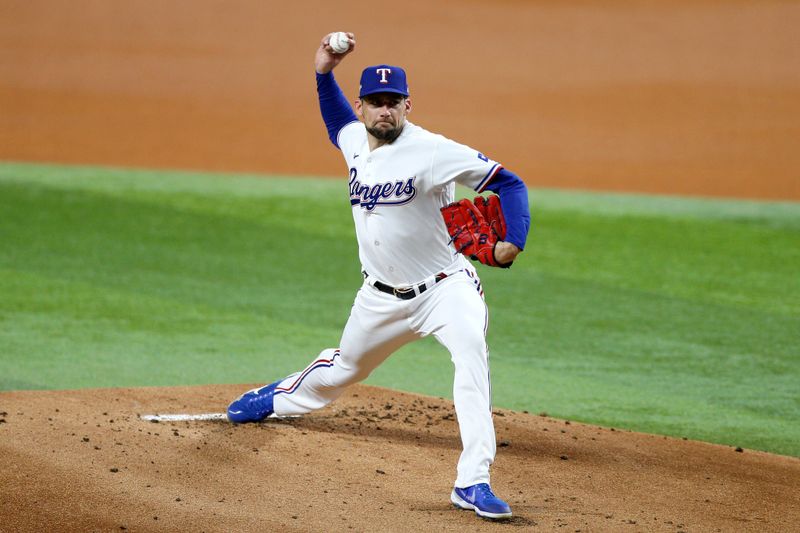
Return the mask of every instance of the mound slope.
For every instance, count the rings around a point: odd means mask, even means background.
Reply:
[[[503,525],[483,521],[449,506],[448,496],[461,443],[451,401],[358,385],[331,406],[305,417],[240,426],[221,421],[149,422],[139,418],[144,413],[219,413],[245,386],[220,385],[200,387],[0,392],[0,451],[4,460],[0,475],[0,531],[182,530],[187,531],[285,530],[294,531],[386,531],[409,530],[450,531],[538,530],[587,531],[790,531],[800,522],[800,461],[795,458],[580,424],[541,415],[495,410],[498,453],[493,470],[493,486],[512,506],[516,517]]]

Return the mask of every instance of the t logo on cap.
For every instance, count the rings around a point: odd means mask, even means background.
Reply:
[[[367,67],[362,73],[361,78],[359,98],[376,93],[386,92],[400,94],[407,97],[409,94],[405,71],[400,67],[383,64]]]
[[[385,83],[383,84],[389,83],[386,77],[386,76],[392,72],[390,68],[378,68],[380,69],[376,69],[376,73],[377,73],[381,76],[380,83]]]

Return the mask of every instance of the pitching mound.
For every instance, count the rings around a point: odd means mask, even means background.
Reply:
[[[141,420],[140,415],[158,413],[218,413],[247,386],[0,392],[0,531],[138,531],[159,530],[182,531],[412,531],[554,530],[570,531],[795,531],[800,520],[800,460],[764,453],[596,427],[525,413],[496,410],[498,452],[493,471],[493,486],[511,505],[516,517],[502,524],[479,520],[473,513],[452,509],[448,498],[461,445],[451,401],[358,385],[330,407],[306,417],[235,426],[223,420],[156,422]]]

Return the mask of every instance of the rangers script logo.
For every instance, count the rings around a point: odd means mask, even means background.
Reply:
[[[412,201],[418,192],[414,184],[416,177],[367,185],[362,185],[357,179],[357,170],[351,167],[349,185],[351,206],[360,205],[361,208],[371,211],[378,205],[393,206],[403,205]]]

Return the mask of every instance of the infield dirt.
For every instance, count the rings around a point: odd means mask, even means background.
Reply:
[[[347,94],[354,95],[361,66],[382,62],[407,65],[416,106],[411,118],[423,126],[485,151],[536,186],[800,200],[800,72],[795,65],[800,44],[800,5],[793,2],[704,1],[632,4],[623,2],[413,1],[384,7],[358,2],[277,3],[252,1],[135,2],[27,0],[3,2],[0,23],[0,159],[272,173],[344,175],[340,157],[328,143],[318,115],[311,64],[315,45],[326,31],[353,30],[360,48],[336,73]],[[511,522],[496,525],[451,508],[448,498],[460,445],[451,402],[358,385],[327,409],[303,418],[243,426],[219,422],[152,423],[139,420],[139,413],[220,412],[247,385],[182,388],[0,393],[0,531],[525,531],[798,531],[800,522],[800,461],[795,458],[565,422],[534,414],[497,411],[495,418],[499,446],[492,484],[517,513]]]
[[[244,386],[0,392],[0,451],[4,460],[0,475],[0,531],[519,531],[523,530],[618,531],[796,531],[800,518],[800,460],[747,450],[584,425],[533,414],[495,410],[498,452],[493,471],[493,488],[509,502],[516,515],[507,523],[490,523],[451,506],[448,501],[460,444],[452,402],[360,385],[323,410],[304,417],[237,426],[222,421],[150,422],[139,419],[141,414],[221,412]]]
[[[414,105],[410,120],[487,153],[536,186],[800,200],[800,69],[796,68],[800,43],[800,3],[702,0],[664,2],[471,0],[430,2],[410,0],[400,5],[357,1],[264,2],[260,0],[140,2],[26,0],[3,2],[0,39],[0,159],[253,172],[347,176],[340,154],[328,142],[319,115],[313,72],[313,52],[324,34],[341,29],[356,33],[357,50],[338,67],[335,73],[348,98],[355,96],[361,68],[381,62],[406,66]]]

